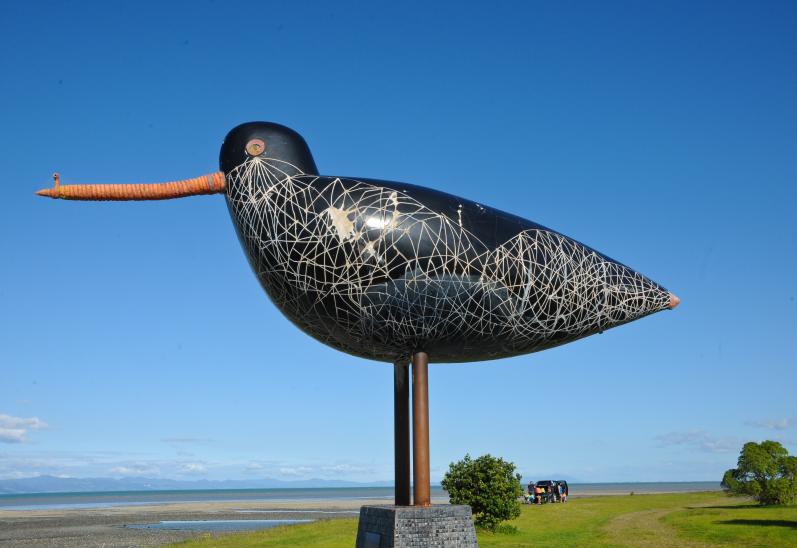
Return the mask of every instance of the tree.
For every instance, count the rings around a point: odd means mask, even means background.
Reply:
[[[762,505],[789,504],[797,498],[797,457],[789,455],[787,450],[779,443],[774,441],[765,441],[761,443],[749,442],[743,445],[736,468],[725,471],[721,484],[724,490],[732,495],[751,496]]]
[[[520,516],[520,505],[518,498],[522,496],[521,475],[515,473],[515,465],[500,458],[493,457],[489,454],[473,459],[467,453],[463,460],[451,464],[441,483],[443,488],[448,492],[452,504],[463,504],[471,506],[476,525],[494,531],[500,522]]]

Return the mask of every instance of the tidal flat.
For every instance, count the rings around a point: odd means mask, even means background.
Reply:
[[[53,508],[22,510],[0,510],[0,546],[73,548],[82,547],[107,547],[156,546],[207,535],[203,531],[168,528],[151,528],[139,526],[169,522],[211,521],[215,522],[279,520],[304,520],[323,521],[355,518],[362,504],[385,504],[385,499],[370,500],[280,501],[225,501],[195,502],[90,508]]]

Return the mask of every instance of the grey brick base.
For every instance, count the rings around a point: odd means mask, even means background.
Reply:
[[[469,548],[478,546],[469,506],[459,505],[437,505],[429,507],[397,506],[386,505],[384,506],[362,506],[360,514],[356,548],[407,548],[434,547]]]

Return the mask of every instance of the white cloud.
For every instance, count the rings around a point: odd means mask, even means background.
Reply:
[[[13,428],[19,428],[42,429],[47,427],[47,424],[36,417],[26,418],[15,417],[4,414],[0,414],[0,427]]]
[[[314,469],[310,467],[302,466],[297,466],[293,467],[283,467],[279,468],[279,473],[286,476],[295,477],[307,477]]]
[[[110,469],[111,474],[115,475],[126,476],[157,475],[160,471],[157,465],[145,464],[137,463],[133,464],[116,466]]]
[[[785,430],[790,428],[795,425],[796,422],[794,418],[777,418],[773,419],[768,419],[757,421],[750,421],[746,424],[757,427],[773,430]]]
[[[739,441],[731,438],[716,438],[701,430],[693,430],[685,432],[671,432],[666,434],[655,436],[661,447],[672,446],[685,446],[705,452],[714,453],[728,453],[740,450],[741,445]]]
[[[392,465],[344,460],[315,462],[299,461],[247,459],[243,460],[207,459],[203,455],[170,457],[155,453],[122,451],[63,451],[41,450],[30,444],[11,447],[5,453],[0,443],[0,480],[41,475],[68,475],[74,477],[137,477],[181,479],[204,478],[215,480],[265,478],[300,480],[313,478],[326,479],[342,479],[358,481],[381,481],[392,477]]]
[[[20,429],[0,428],[0,442],[9,443],[20,443],[25,441],[26,430]]]
[[[321,469],[324,472],[336,474],[337,473],[360,473],[367,472],[371,471],[370,467],[363,466],[355,464],[347,463],[338,463],[333,465],[322,466]]]
[[[135,473],[135,469],[130,467],[118,466],[111,469],[110,472],[117,475],[131,475]]]
[[[338,462],[329,464],[306,464],[291,466],[282,466],[278,468],[279,475],[286,476],[292,479],[309,479],[313,478],[330,479],[342,479],[354,476],[372,473],[374,472],[373,467],[349,462]]]
[[[179,468],[182,473],[189,474],[204,474],[208,472],[206,466],[200,463],[182,463]]]
[[[43,421],[36,417],[24,418],[11,416],[4,414],[0,414],[0,442],[9,443],[21,443],[25,441],[28,430],[38,430],[47,428],[47,424]]]

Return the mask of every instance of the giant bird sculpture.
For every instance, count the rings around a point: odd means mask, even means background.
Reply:
[[[241,244],[261,285],[280,311],[303,331],[331,347],[361,357],[401,364],[421,356],[423,395],[425,399],[427,356],[438,362],[482,361],[539,351],[579,339],[677,305],[678,298],[636,271],[562,234],[522,218],[439,191],[400,182],[320,175],[305,140],[295,131],[274,123],[250,122],[230,130],[221,148],[219,172],[193,179],[159,184],[109,185],[60,185],[37,192],[43,196],[72,200],[153,200],[223,192]],[[399,414],[403,412],[397,404],[397,484],[399,479]],[[428,504],[428,434],[427,430],[426,479]]]
[[[77,200],[145,200],[224,192],[232,219],[255,275],[276,306],[303,331],[329,346],[361,357],[391,362],[420,349],[437,362],[482,361],[538,351],[560,345],[675,306],[679,300],[664,288],[626,266],[562,234],[522,218],[445,193],[404,183],[319,174],[307,144],[297,132],[274,123],[256,122],[236,126],[227,136],[221,148],[219,173],[192,180],[154,185],[63,185],[38,192],[44,196]]]

